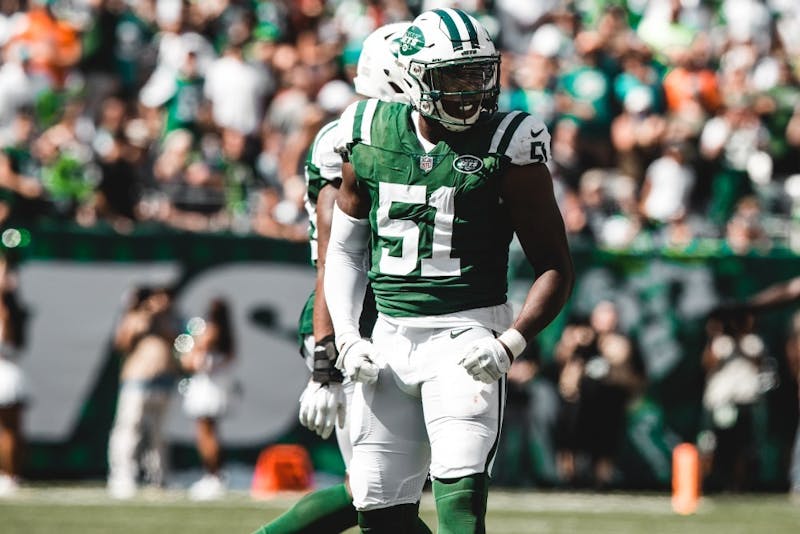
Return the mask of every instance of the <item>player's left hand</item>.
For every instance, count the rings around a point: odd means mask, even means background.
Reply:
[[[346,399],[340,383],[332,382],[324,385],[310,380],[300,399],[299,419],[302,425],[315,432],[325,440],[329,437],[337,423],[341,429],[344,425],[346,410]]]
[[[500,379],[508,370],[511,364],[511,360],[505,347],[501,342],[496,339],[487,337],[479,340],[474,343],[467,353],[457,364],[463,366],[473,379],[489,384],[493,383]]]

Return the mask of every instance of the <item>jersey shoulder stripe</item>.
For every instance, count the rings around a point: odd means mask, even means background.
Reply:
[[[521,166],[536,163],[547,163],[550,159],[550,135],[545,124],[538,118],[522,111],[513,111],[500,118],[489,145],[489,152],[503,156],[509,159],[512,164]]]
[[[358,103],[354,117],[352,136],[353,141],[357,141],[367,145],[371,145],[371,134],[372,120],[379,101],[376,99],[370,99]]]
[[[336,130],[333,146],[335,151],[339,153],[349,153],[352,146],[358,143],[370,144],[372,136],[371,133],[371,123],[377,107],[380,101],[377,99],[369,99],[360,101],[350,104],[344,111],[339,119],[339,124]]]

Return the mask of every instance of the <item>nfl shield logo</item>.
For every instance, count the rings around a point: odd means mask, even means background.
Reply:
[[[420,157],[419,164],[420,169],[425,172],[429,172],[433,168],[434,160],[432,156],[424,155]]]

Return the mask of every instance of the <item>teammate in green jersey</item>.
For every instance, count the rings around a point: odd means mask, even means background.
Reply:
[[[502,421],[505,375],[514,357],[558,314],[572,290],[573,270],[561,215],[556,204],[548,168],[550,136],[540,119],[521,112],[497,113],[499,57],[485,27],[459,9],[436,9],[420,14],[401,38],[398,61],[404,69],[403,86],[412,106],[370,99],[350,105],[339,120],[336,147],[345,160],[328,243],[324,287],[339,352],[335,366],[357,384],[349,407],[353,453],[348,473],[362,533],[413,533],[418,501],[429,472],[432,479],[440,534],[484,533],[489,475]],[[537,276],[516,318],[506,300],[508,247],[514,232]],[[374,291],[379,315],[370,340],[361,337],[357,325],[367,281]]]
[[[305,203],[310,222],[309,232],[312,261],[317,269],[317,283],[304,308],[299,325],[301,351],[312,371],[312,376],[300,399],[300,422],[326,440],[335,429],[339,447],[347,468],[352,454],[347,421],[347,406],[352,395],[353,383],[343,379],[342,373],[333,367],[336,355],[332,325],[325,301],[323,280],[331,214],[341,178],[342,158],[332,150],[337,121],[333,121],[320,129],[308,153],[305,168],[307,191]],[[258,530],[256,534],[284,534],[297,533],[320,534],[341,532],[357,525],[357,514],[348,488],[345,483],[309,494],[280,517]],[[354,80],[356,91],[361,95],[388,101],[408,101],[399,88],[402,73],[395,64],[399,41],[410,23],[395,23],[378,28],[365,40]],[[363,322],[371,328],[377,314],[369,298],[365,304]],[[422,521],[417,519],[414,533],[431,533]]]

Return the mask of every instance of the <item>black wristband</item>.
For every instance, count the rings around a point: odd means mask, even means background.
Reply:
[[[313,381],[325,385],[332,383],[341,383],[343,380],[343,374],[334,366],[338,354],[335,347],[334,336],[327,336],[316,343],[314,351],[314,360],[312,376]]]

